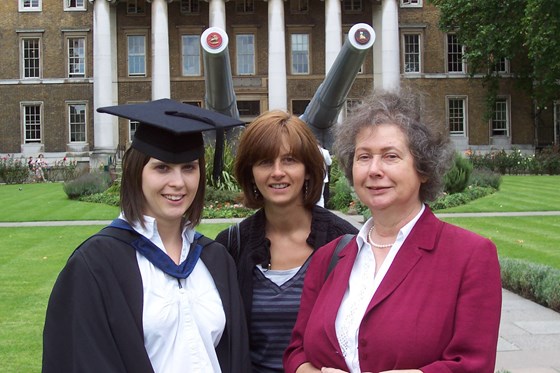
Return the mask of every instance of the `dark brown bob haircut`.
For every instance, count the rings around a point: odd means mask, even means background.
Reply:
[[[287,139],[290,148],[290,152],[293,157],[304,164],[306,174],[308,178],[307,193],[304,193],[304,207],[311,209],[320,198],[325,172],[324,160],[318,146],[318,142],[309,127],[297,116],[278,110],[272,110],[262,114],[249,124],[240,137],[234,169],[235,176],[243,191],[245,205],[250,208],[261,208],[265,205],[261,195],[255,196],[254,189],[253,165],[259,161],[275,159],[279,155],[283,137]]]
[[[127,220],[131,222],[138,222],[145,228],[143,216],[145,211],[146,203],[142,188],[142,175],[143,169],[151,157],[131,147],[125,153],[123,157],[122,164],[123,171],[122,174],[120,196],[120,208]],[[184,219],[183,224],[188,222],[189,226],[193,228],[200,223],[204,203],[205,185],[205,160],[203,155],[199,160],[200,179],[197,191],[194,199],[191,205],[184,214]]]

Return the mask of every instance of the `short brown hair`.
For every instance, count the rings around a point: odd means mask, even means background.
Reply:
[[[304,196],[304,207],[311,208],[320,199],[325,173],[325,167],[324,160],[319,149],[317,141],[309,127],[297,116],[278,110],[273,110],[264,113],[257,117],[243,132],[240,139],[234,169],[235,176],[243,191],[246,206],[250,208],[261,208],[264,204],[262,198],[255,196],[253,188],[254,180],[252,169],[254,164],[264,159],[272,159],[278,156],[282,144],[280,140],[283,135],[287,136],[291,153],[296,159],[304,164],[306,173],[309,177],[307,192]]]
[[[133,222],[138,222],[144,227],[144,221],[143,216],[146,203],[142,188],[142,174],[144,166],[147,164],[151,157],[133,148],[129,148],[125,153],[123,157],[122,164],[123,171],[121,180],[120,201],[121,210],[128,221]],[[205,164],[204,157],[200,157],[199,162],[200,180],[195,197],[191,205],[184,214],[184,223],[189,222],[189,226],[193,227],[199,224],[201,219],[204,204],[205,184]]]

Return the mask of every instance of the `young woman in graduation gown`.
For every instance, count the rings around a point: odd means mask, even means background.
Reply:
[[[133,143],[124,155],[121,191],[121,214],[112,224],[88,239],[74,251],[56,281],[48,305],[44,330],[43,373],[94,372],[172,373],[177,372],[226,372],[245,373],[250,371],[247,331],[234,263],[223,246],[197,233],[194,228],[200,221],[203,206],[205,185],[205,169],[202,131],[220,126],[241,124],[231,118],[166,99],[144,104],[124,105],[98,109],[104,112],[140,121]]]

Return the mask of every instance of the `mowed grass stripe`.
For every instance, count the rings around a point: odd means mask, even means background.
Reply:
[[[560,216],[533,216],[529,217],[497,217],[475,218],[444,218],[443,220],[476,232],[481,235],[490,238],[496,245],[500,256],[522,259],[546,265],[560,269]]]
[[[560,176],[532,176],[504,175],[500,190],[493,194],[476,200],[464,205],[442,210],[438,210],[438,212],[505,212],[528,211],[560,211]]]

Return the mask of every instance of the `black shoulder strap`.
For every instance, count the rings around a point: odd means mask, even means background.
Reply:
[[[238,264],[241,244],[240,239],[240,230],[239,223],[230,226],[228,230],[228,244],[227,249],[234,259],[235,263]],[[237,245],[232,245],[234,241]]]
[[[337,244],[331,258],[327,271],[325,278],[325,281],[338,262],[338,256],[340,252],[356,235],[354,234],[345,234],[340,240]]]

